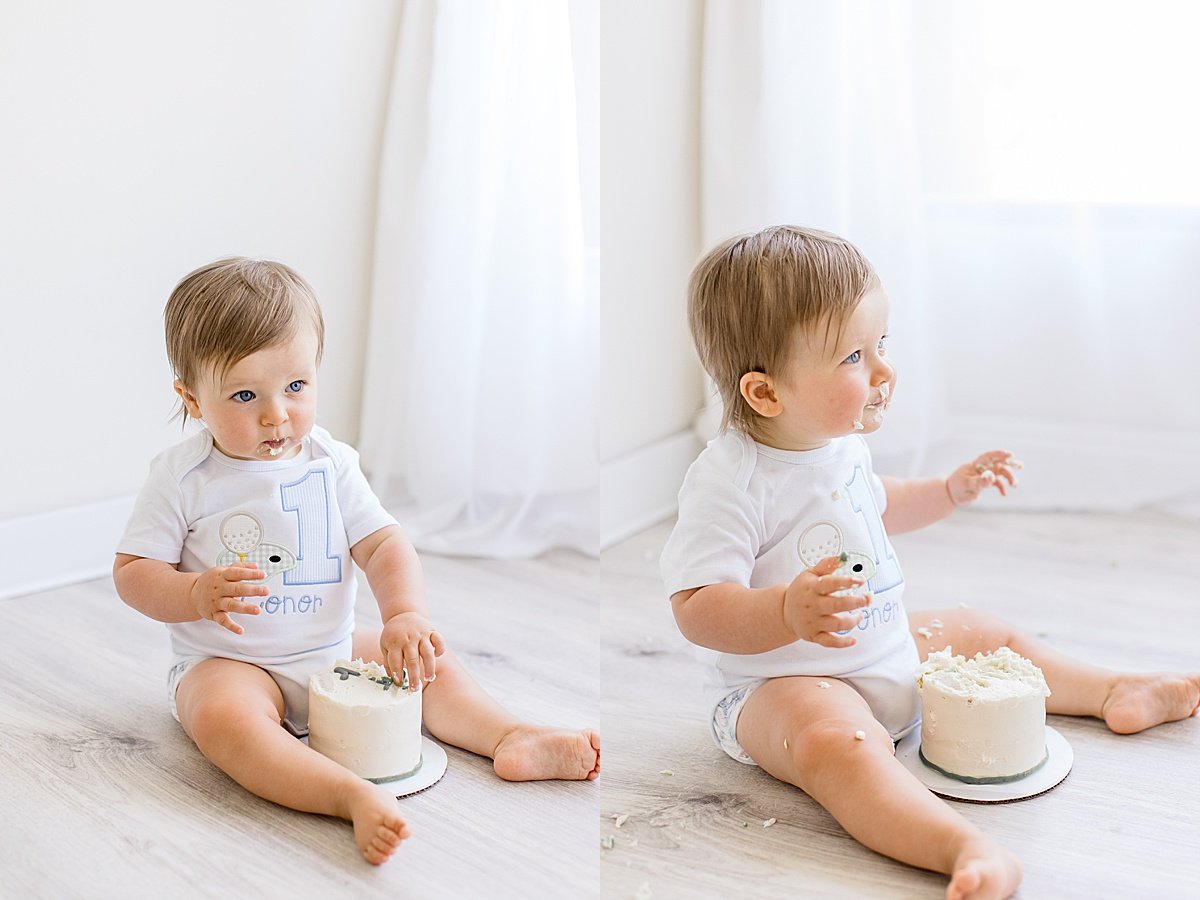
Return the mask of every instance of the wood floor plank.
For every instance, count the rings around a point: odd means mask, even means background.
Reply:
[[[461,897],[598,896],[598,783],[509,784],[496,778],[488,760],[448,747],[449,771],[434,788],[402,801],[415,835],[389,864],[377,869],[361,860],[346,822],[285,810],[248,794],[204,759],[169,715],[164,697],[168,650],[166,630],[122,604],[108,579],[0,603],[0,672],[5,688],[0,700],[0,894],[3,898],[138,897]],[[535,721],[582,727],[599,727],[598,680],[582,661],[592,645],[588,631],[573,624],[599,621],[594,599],[597,562],[569,553],[550,553],[538,560],[514,562],[424,558],[434,621],[484,686],[514,712]],[[378,613],[367,591],[357,605],[360,626],[378,623]]]
[[[887,860],[857,845],[804,793],[729,759],[713,746],[700,710],[701,669],[675,628],[658,577],[657,558],[671,525],[666,522],[606,552],[601,560],[610,623],[600,635],[599,661],[609,686],[602,692],[606,742],[600,829],[613,848],[602,850],[601,875],[604,897],[703,898],[941,898],[945,879]],[[910,610],[954,607],[961,603],[998,613],[1067,652],[1105,666],[1135,670],[1200,670],[1200,525],[1149,514],[1127,516],[964,512],[930,529],[896,538]],[[1050,723],[1068,738],[1075,755],[1074,769],[1062,785],[1038,799],[1002,805],[953,804],[964,816],[1011,848],[1023,860],[1026,876],[1018,898],[1194,898],[1200,878],[1200,719],[1169,724],[1138,736],[1114,736],[1100,721],[1053,716]]]

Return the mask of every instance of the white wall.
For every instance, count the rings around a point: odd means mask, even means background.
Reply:
[[[684,470],[698,448],[690,433],[691,419],[702,404],[702,383],[685,322],[686,279],[699,254],[699,85],[702,0],[605,0],[601,11],[600,69],[601,347],[603,363],[599,442],[602,486],[601,541],[607,543],[670,513]]]
[[[212,0],[203,4],[175,4],[144,0],[48,0],[36,3],[6,2],[0,38],[0,273],[0,384],[4,385],[0,448],[0,525],[137,492],[151,455],[179,438],[178,424],[166,422],[174,402],[162,339],[161,310],[173,285],[192,268],[223,255],[240,254],[282,259],[312,281],[326,312],[328,336],[322,386],[322,419],[336,434],[356,438],[378,151],[399,8],[392,0]]]

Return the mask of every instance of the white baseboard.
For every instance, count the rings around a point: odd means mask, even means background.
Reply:
[[[0,568],[0,600],[39,592],[104,576],[111,572],[116,546],[133,507],[134,496],[122,498],[0,521],[0,546],[4,564]]]
[[[676,510],[678,492],[687,469],[700,451],[702,444],[690,428],[601,465],[600,478],[601,549],[606,548],[674,514]]]

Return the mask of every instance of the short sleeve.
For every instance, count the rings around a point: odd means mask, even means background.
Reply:
[[[166,461],[161,456],[152,462],[149,475],[135,502],[133,511],[116,549],[118,553],[158,560],[173,565],[180,562],[182,549],[188,532],[188,525],[183,508],[181,490]]]
[[[334,459],[336,474],[338,503],[346,531],[348,542],[351,547],[381,528],[398,524],[396,519],[386,510],[370,486],[361,468],[357,451],[348,445],[335,441]]]
[[[668,597],[680,591],[721,583],[734,583],[749,587],[756,556],[762,540],[760,518],[749,498],[731,479],[717,474],[696,471],[695,466],[685,479],[679,495],[679,514],[677,523],[666,543],[660,562],[661,572]]]

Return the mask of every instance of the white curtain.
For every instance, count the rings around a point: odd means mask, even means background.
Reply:
[[[365,470],[419,547],[438,553],[525,557],[557,545],[597,553],[594,374],[596,366],[595,296],[585,276],[576,102],[568,11],[564,0],[410,0],[404,3],[383,151],[360,446]]]
[[[708,0],[705,7],[702,98],[704,240],[708,245],[731,233],[784,221],[828,228],[856,242],[875,263],[893,299],[892,350],[899,367],[899,394],[887,425],[871,441],[891,471],[939,471],[993,445],[1011,448],[1027,463],[1022,487],[1005,506],[1125,509],[1148,504],[1200,514],[1200,420],[1192,411],[1200,364],[1189,338],[1200,330],[1200,143],[1192,107],[1200,66],[1189,46],[1200,20],[1193,6],[1154,0],[1137,6],[1080,0],[836,0]]]

